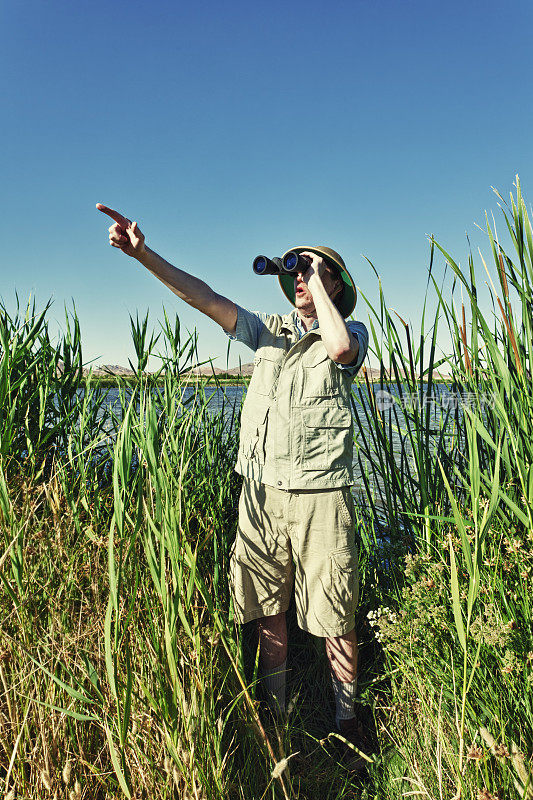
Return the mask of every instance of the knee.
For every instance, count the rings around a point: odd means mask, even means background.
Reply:
[[[257,622],[257,626],[259,637],[261,660],[264,667],[276,667],[283,663],[287,654],[287,634],[284,614],[279,614],[268,617],[260,618]]]
[[[357,641],[355,628],[349,632],[341,636],[337,637],[337,639],[348,644],[357,645]]]
[[[355,630],[341,636],[326,639],[326,651],[331,668],[337,679],[343,682],[352,682],[357,677],[358,650]]]
[[[326,652],[331,663],[338,662],[350,662],[357,657],[358,646],[355,629],[338,637],[330,637],[326,639]]]
[[[277,613],[279,614],[259,618],[257,621],[257,626],[260,633],[264,632],[273,635],[281,635],[286,629],[285,612]]]

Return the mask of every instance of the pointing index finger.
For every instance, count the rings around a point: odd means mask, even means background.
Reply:
[[[130,220],[125,217],[118,212],[100,203],[96,203],[96,208],[103,213],[107,214],[109,216],[122,227],[126,228],[131,224]]]

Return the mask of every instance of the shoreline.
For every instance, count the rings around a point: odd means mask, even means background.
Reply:
[[[207,386],[205,385],[231,387],[238,388],[249,384],[251,376],[244,376],[240,378],[221,378],[212,376],[206,377],[202,376],[198,378],[189,378],[185,377],[181,379],[181,383],[186,386]],[[111,388],[119,388],[125,385],[136,385],[140,382],[139,379],[133,376],[93,376],[90,381],[92,385],[97,384]],[[448,378],[446,379],[436,379],[432,381],[432,384],[444,385],[452,379]],[[154,386],[164,386],[164,377],[152,382]],[[354,385],[361,383],[365,383],[364,377],[357,376],[354,380]],[[380,384],[379,378],[367,378],[370,384]],[[80,386],[84,387],[88,384],[88,379],[85,375],[80,382]],[[393,379],[389,381],[383,381],[384,385],[395,385],[396,383]]]

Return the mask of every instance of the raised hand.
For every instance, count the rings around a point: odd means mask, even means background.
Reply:
[[[305,257],[309,265],[307,270],[302,274],[302,278],[305,283],[308,284],[310,278],[315,275],[322,277],[326,269],[326,264],[323,258],[312,252],[308,251],[303,251],[300,255]]]
[[[128,219],[118,212],[98,202],[95,208],[111,217],[116,222],[109,227],[109,241],[112,246],[120,249],[129,256],[139,258],[143,253],[145,249],[145,239],[136,222],[132,222]]]

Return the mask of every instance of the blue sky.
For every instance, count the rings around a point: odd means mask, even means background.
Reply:
[[[16,291],[24,302],[31,293],[40,305],[53,296],[53,319],[61,320],[64,304],[74,300],[80,317],[87,360],[125,364],[132,353],[129,335],[129,313],[149,311],[155,326],[163,308],[179,314],[184,328],[198,328],[201,357],[214,356],[221,367],[225,364],[227,339],[214,323],[183,304],[142,267],[107,244],[107,219],[95,210],[96,201],[112,206],[139,222],[149,244],[171,262],[200,276],[216,289],[248,308],[283,313],[289,308],[274,279],[253,276],[250,264],[257,253],[277,255],[295,244],[327,244],[341,252],[362,292],[375,304],[378,297],[377,279],[362,254],[375,263],[388,303],[418,329],[427,277],[428,249],[426,235],[432,233],[462,263],[467,255],[466,231],[475,246],[487,247],[475,223],[483,224],[484,210],[498,209],[491,185],[507,196],[518,172],[527,198],[532,196],[531,2],[439,2],[428,0],[372,0],[248,3],[114,2],[28,2],[5,4],[0,8],[2,109],[2,248],[0,294],[11,309]],[[251,353],[241,346],[232,346],[230,364],[251,360]],[[360,297],[355,316],[367,323],[369,313]]]

